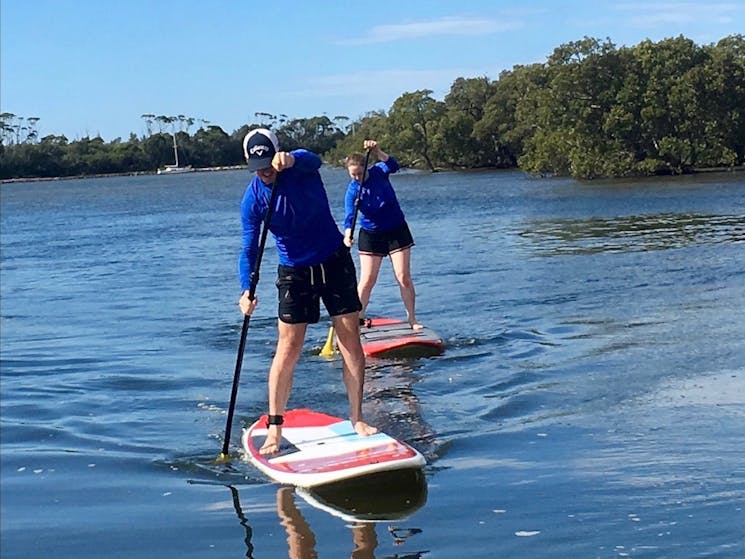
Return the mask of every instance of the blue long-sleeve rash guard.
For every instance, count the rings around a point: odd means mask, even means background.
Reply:
[[[388,160],[378,162],[369,169],[366,179],[363,184],[358,208],[361,215],[360,224],[361,228],[371,231],[388,231],[401,225],[406,220],[389,179],[389,175],[399,170],[399,164],[395,158],[389,156]],[[352,179],[348,185],[345,197],[345,205],[346,215],[344,225],[345,229],[350,229],[354,211],[354,203],[361,184],[356,180]]]
[[[294,165],[279,174],[279,190],[269,227],[277,246],[279,263],[286,266],[303,267],[323,263],[342,243],[343,238],[332,216],[326,191],[319,172],[322,162],[318,155],[302,148],[291,152],[295,159]],[[271,195],[271,186],[265,185],[257,175],[247,186],[241,204],[242,232],[242,248],[239,258],[239,273],[242,291],[250,288],[250,276],[257,258],[261,227]]]

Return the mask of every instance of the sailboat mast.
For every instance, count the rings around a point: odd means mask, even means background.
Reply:
[[[175,166],[177,167],[179,166],[178,153],[177,149],[176,136],[175,131],[173,134],[173,143],[175,162]]]
[[[176,134],[174,131],[173,136],[173,156],[176,161],[176,167],[178,167],[178,149],[176,146]]]

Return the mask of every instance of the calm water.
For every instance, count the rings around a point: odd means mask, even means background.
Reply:
[[[212,463],[220,452],[241,320],[237,307],[238,206],[248,174],[227,172],[2,185],[2,511],[1,557],[109,558],[348,557],[362,558],[565,557],[743,558],[745,546],[745,177],[727,176],[582,183],[561,179],[533,179],[519,173],[401,174],[394,180],[417,243],[412,256],[421,319],[448,340],[442,357],[414,361],[369,363],[365,408],[373,422],[416,445],[429,459],[424,482],[403,504],[380,502],[386,492],[355,489],[361,505],[400,513],[400,518],[370,524],[332,514],[312,496],[270,482],[240,458],[239,429],[266,409],[265,377],[275,342],[275,252],[268,248],[258,292],[260,306],[250,326],[232,441],[233,461],[229,468]],[[343,415],[347,411],[339,361],[317,358],[329,324],[312,326],[298,370],[291,404]],[[404,317],[388,264],[373,295],[369,314]],[[345,173],[327,170],[328,193],[341,223]]]

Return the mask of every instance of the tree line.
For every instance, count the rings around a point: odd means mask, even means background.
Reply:
[[[174,163],[174,138],[177,146],[180,164],[200,168],[237,166],[243,164],[242,140],[249,129],[260,126],[274,128],[284,148],[291,149],[302,146],[322,154],[329,151],[346,134],[338,122],[349,117],[336,117],[336,123],[326,116],[296,119],[279,118],[267,113],[256,113],[258,120],[228,134],[220,127],[200,119],[200,127],[192,134],[189,129],[198,121],[193,117],[143,114],[148,133],[140,137],[132,133],[126,141],[119,138],[107,143],[99,136],[70,141],[64,135],[48,135],[39,139],[35,129],[28,125],[29,120],[10,113],[3,113],[0,117],[2,128],[0,143],[0,179],[43,177],[61,177],[154,172],[165,165]]]
[[[682,36],[620,48],[607,39],[586,38],[557,47],[545,62],[512,67],[493,80],[486,77],[456,79],[442,102],[433,98],[431,89],[403,93],[387,111],[372,111],[354,121],[345,116],[290,119],[285,115],[254,113],[254,121],[228,134],[218,126],[188,116],[142,115],[148,129],[146,134],[106,143],[99,137],[69,141],[63,136],[38,137],[35,128],[38,118],[22,118],[3,113],[0,149],[0,178],[63,176],[152,171],[173,161],[173,137],[177,141],[180,162],[198,167],[230,166],[243,164],[241,141],[248,129],[262,125],[276,131],[284,150],[304,147],[321,154],[328,163],[340,164],[348,153],[360,149],[363,138],[376,138],[406,166],[427,169],[519,168],[530,173],[569,175],[580,178],[686,173],[705,167],[736,167],[745,164],[745,37],[734,34],[709,45],[699,45]],[[193,134],[189,131],[199,121],[199,127]]]

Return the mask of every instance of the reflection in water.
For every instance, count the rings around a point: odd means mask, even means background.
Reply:
[[[403,544],[408,538],[414,535],[418,534],[422,532],[422,530],[417,528],[401,528],[390,526],[388,529],[394,539],[394,543],[397,545]]]
[[[548,256],[605,252],[630,252],[679,248],[698,245],[745,242],[745,215],[714,215],[687,213],[624,216],[609,218],[542,220],[530,222],[528,230],[522,232],[520,236],[535,243],[540,254]]]
[[[247,551],[245,555],[248,559],[253,559],[253,552],[254,548],[251,542],[252,534],[252,529],[248,523],[247,519],[243,513],[240,503],[238,490],[232,486],[228,486],[231,491],[234,509],[239,519],[241,526],[243,526],[245,530],[245,536],[244,541],[246,545]]]
[[[298,494],[311,505],[347,521],[355,521],[376,522],[406,518],[425,504],[427,496],[427,486],[424,474],[421,469],[404,469],[402,470],[386,471],[309,489],[299,489]]]
[[[422,470],[403,470],[394,472],[384,472],[375,475],[321,487],[312,490],[298,489],[298,493],[309,503],[315,507],[347,521],[351,530],[351,559],[375,559],[374,553],[379,544],[376,529],[376,522],[393,519],[402,520],[422,506],[426,500],[426,482]],[[316,535],[296,504],[296,489],[291,486],[280,486],[276,495],[276,510],[279,521],[287,533],[288,556],[292,559],[317,559]],[[246,558],[253,559],[254,546],[251,540],[253,532],[242,510],[237,489],[228,485],[231,491],[234,509],[241,525],[245,530]],[[402,545],[411,537],[421,533],[422,529],[388,526],[393,545]],[[400,557],[419,558],[427,551],[416,551]]]
[[[374,559],[374,551],[378,544],[377,536],[374,524],[360,522],[351,527],[354,546],[351,556],[352,559]]]
[[[313,559],[317,557],[317,553],[315,549],[316,539],[310,527],[295,503],[295,491],[293,487],[286,486],[278,489],[277,494],[277,511],[281,525],[286,529],[290,559]],[[374,523],[357,522],[351,526],[353,549],[350,556],[354,559],[374,559],[374,552],[378,543]]]
[[[296,505],[294,497],[294,488],[286,486],[278,489],[276,497],[276,504],[278,517],[287,534],[287,540],[290,559],[312,559],[317,557],[315,546],[316,542],[314,533]]]

